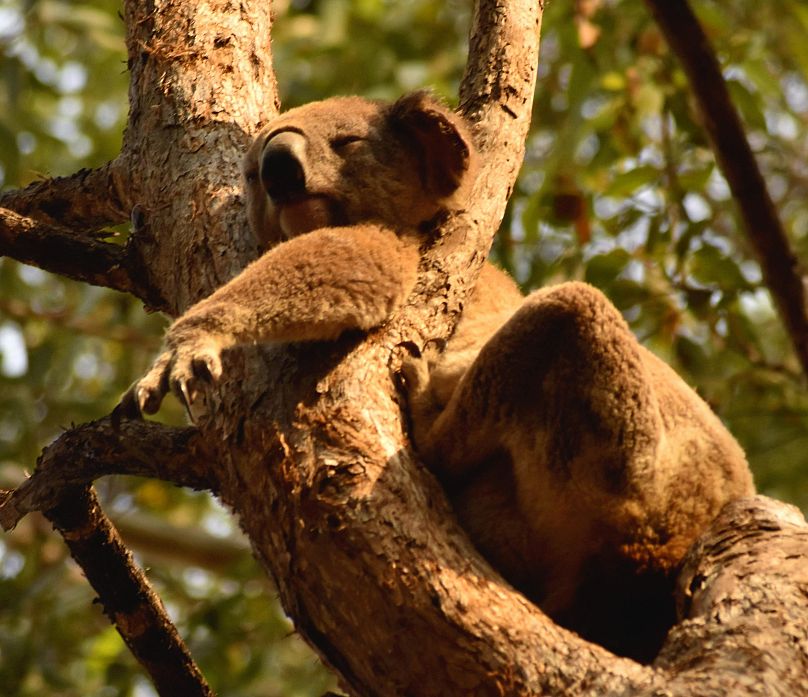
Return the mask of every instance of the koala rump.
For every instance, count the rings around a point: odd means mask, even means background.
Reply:
[[[645,661],[654,657],[674,619],[672,585],[681,556],[727,501],[755,491],[743,452],[704,402],[665,364],[639,344],[616,309],[599,291],[583,283],[567,283],[539,290],[524,298],[509,276],[487,263],[443,352],[409,360],[404,367],[414,446],[442,482],[468,535],[504,577],[558,621],[617,652]],[[416,281],[420,250],[436,217],[462,207],[475,177],[476,155],[469,130],[461,118],[424,93],[414,93],[392,104],[353,97],[334,98],[293,109],[273,120],[247,150],[243,167],[247,214],[256,237],[268,251],[236,277],[176,320],[167,333],[164,350],[148,373],[124,395],[117,416],[156,411],[169,388],[191,407],[202,389],[222,376],[221,352],[240,343],[330,340],[349,330],[370,330],[383,324],[405,302]]]

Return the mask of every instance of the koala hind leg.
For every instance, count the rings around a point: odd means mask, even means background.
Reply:
[[[647,365],[650,355],[640,346],[616,308],[595,287],[573,282],[535,291],[482,349],[439,416],[426,431],[416,428],[417,449],[444,482],[463,525],[484,554],[502,574],[558,620],[621,653],[638,653],[605,637],[617,623],[647,646],[658,644],[672,620],[672,599],[667,598],[669,569],[678,561],[679,549],[669,561],[655,558],[668,542],[660,470],[656,465],[666,437],[655,387]],[[640,601],[644,586],[634,583],[634,573],[652,579],[647,602],[651,606],[662,598],[661,620],[651,619],[650,637],[621,614],[627,605],[616,597],[602,599],[609,610],[596,617],[597,605],[581,591],[619,592],[626,574],[625,593]],[[515,514],[528,528],[517,545],[504,543]],[[496,506],[519,509],[496,512]],[[479,502],[481,491],[488,501]]]
[[[650,476],[662,429],[658,408],[639,345],[618,312],[600,292],[587,284],[571,282],[534,292],[483,348],[462,379],[448,404],[428,431],[419,437],[418,451],[448,479],[463,478],[496,451],[505,450],[511,454],[520,491],[534,490],[536,469],[544,470],[545,486],[575,481],[580,494],[631,495],[636,484]]]

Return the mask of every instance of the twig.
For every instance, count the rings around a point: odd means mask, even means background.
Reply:
[[[760,263],[764,279],[778,307],[804,372],[808,374],[808,299],[806,293],[804,272],[791,248],[781,221],[745,135],[739,115],[732,102],[717,59],[701,26],[686,0],[645,0],[673,50],[683,65],[700,109],[704,126],[712,143],[719,164],[728,182],[750,241]]]

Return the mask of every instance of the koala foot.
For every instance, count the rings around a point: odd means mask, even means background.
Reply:
[[[153,414],[157,412],[166,394],[171,390],[183,405],[193,422],[199,415],[199,400],[204,396],[201,389],[203,385],[217,382],[222,376],[221,352],[224,348],[223,343],[210,335],[193,340],[187,340],[168,349],[158,357],[148,372],[125,392],[113,413],[113,423],[119,423],[121,418],[142,418],[143,414]]]
[[[403,391],[406,395],[411,424],[411,437],[417,448],[425,441],[427,432],[441,411],[441,407],[437,404],[430,386],[431,368],[437,361],[440,351],[438,347],[433,344],[429,344],[415,356],[412,347],[403,347],[400,366],[398,373]]]

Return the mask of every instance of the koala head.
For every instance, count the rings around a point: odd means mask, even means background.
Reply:
[[[379,221],[396,229],[415,228],[443,211],[462,207],[474,177],[476,155],[469,132],[460,117],[422,91],[389,103],[354,97],[333,98],[292,109],[276,118],[260,133],[245,155],[242,168],[250,226],[264,248],[318,228]]]

